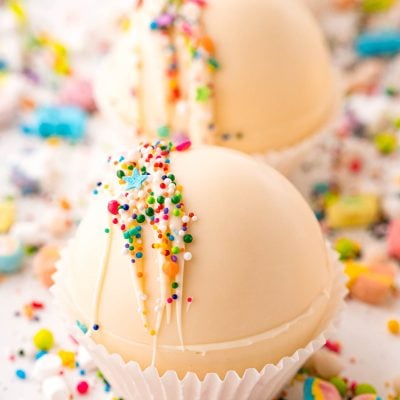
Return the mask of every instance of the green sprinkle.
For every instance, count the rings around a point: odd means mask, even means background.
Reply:
[[[173,282],[171,286],[172,286],[173,290],[174,289],[178,288],[179,284],[177,282]]]
[[[129,230],[124,232],[123,237],[124,235],[124,238],[129,240],[129,243],[132,243],[133,241],[132,237],[138,234],[139,233],[141,228],[136,226],[136,227],[133,228]]]
[[[129,170],[133,170],[134,169],[133,165],[129,165],[128,168]]]
[[[149,196],[151,197],[148,197],[147,202],[149,204],[154,204],[155,202],[155,198],[153,196]]]
[[[330,383],[331,383],[336,387],[340,394],[344,397],[348,389],[348,386],[344,379],[340,377],[334,377],[330,379]]]
[[[208,63],[212,68],[216,70],[220,68],[220,65],[216,59],[211,57],[211,58],[208,59]]]
[[[105,230],[105,233],[109,233],[110,231],[109,227],[108,229],[107,227]]]
[[[117,173],[116,172],[118,178],[122,179],[125,175],[124,171],[122,170],[118,170]]]
[[[162,126],[158,128],[157,132],[159,137],[164,138],[165,138],[169,137],[170,133],[170,130],[168,126]]]
[[[196,89],[196,101],[200,102],[204,102],[208,101],[208,100],[211,95],[211,89],[207,86],[201,86]]]
[[[173,204],[178,204],[181,200],[182,197],[180,193],[178,193],[174,195],[171,200]]]
[[[397,138],[395,134],[387,132],[383,132],[378,134],[375,136],[375,145],[380,153],[387,155],[393,153],[396,149],[398,144],[397,142]]]
[[[175,246],[171,248],[171,250],[173,254],[178,254],[180,251],[179,247]]]
[[[157,201],[159,204],[163,204],[165,200],[164,196],[159,196],[157,197]]]
[[[145,220],[145,216],[142,214],[141,214],[137,216],[136,221],[139,223],[143,223]]]
[[[396,0],[363,0],[361,5],[362,5],[363,10],[367,13],[379,13],[384,12],[390,9],[393,5],[395,1]]]
[[[188,234],[185,234],[183,238],[184,242],[186,243],[190,243],[194,240],[193,239],[192,235]]]
[[[146,214],[146,215],[150,217],[154,215],[154,209],[150,207],[148,208],[147,208],[145,212]]]
[[[176,207],[173,211],[173,215],[178,217],[179,215],[180,217],[180,210],[177,208]]]
[[[175,181],[175,175],[173,174],[169,174],[168,177],[172,182]]]
[[[355,392],[356,395],[369,394],[375,394],[377,393],[375,388],[371,385],[366,383],[362,383],[357,385]]]

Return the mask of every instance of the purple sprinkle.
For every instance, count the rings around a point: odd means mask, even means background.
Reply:
[[[184,231],[187,231],[187,227],[185,226],[186,227],[182,227],[183,232]]]
[[[165,13],[158,17],[156,21],[159,27],[166,27],[172,24],[173,20],[173,16],[170,14]]]
[[[164,211],[163,209],[164,214],[168,214],[169,210],[168,208],[164,208]]]
[[[171,255],[171,260],[175,262],[179,259],[176,258],[178,257],[174,255],[172,257]]]
[[[126,245],[125,243],[125,248],[129,248],[130,246],[128,242]]]
[[[136,219],[137,218],[137,214],[135,212],[132,216],[132,219]]]

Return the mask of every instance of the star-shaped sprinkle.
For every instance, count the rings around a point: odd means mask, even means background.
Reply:
[[[142,175],[140,174],[138,169],[134,168],[132,176],[125,176],[124,175],[123,180],[127,183],[126,190],[139,189],[142,187],[143,182],[147,179],[147,175]]]

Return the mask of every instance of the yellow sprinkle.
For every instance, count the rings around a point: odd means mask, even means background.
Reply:
[[[398,335],[400,332],[400,325],[399,321],[395,320],[392,319],[387,322],[387,327],[390,333],[394,335]]]
[[[0,202],[0,233],[5,233],[10,229],[13,224],[15,220],[15,204],[11,201],[6,201],[4,202]]]
[[[55,146],[57,146],[61,144],[61,139],[57,137],[51,137],[47,139],[47,143],[50,145]]]
[[[156,332],[153,328],[151,331],[150,329],[150,335],[153,336],[157,333]]]
[[[27,17],[26,12],[24,8],[20,2],[16,0],[12,0],[7,3],[9,8],[14,14],[18,20],[19,23],[23,24],[27,22]]]
[[[58,353],[58,355],[60,358],[62,362],[62,365],[66,367],[73,368],[75,367],[75,353],[71,351],[64,350],[60,350]]]

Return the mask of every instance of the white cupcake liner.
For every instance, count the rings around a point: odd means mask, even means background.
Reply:
[[[300,166],[305,157],[329,136],[333,124],[333,120],[318,132],[300,142],[301,143],[279,150],[273,150],[263,154],[259,153],[252,154],[253,157],[262,162],[264,162],[271,166],[287,177],[293,174],[295,169]]]
[[[155,367],[149,367],[143,370],[135,361],[125,362],[119,354],[110,354],[103,345],[95,343],[93,339],[85,335],[74,325],[73,334],[82,345],[88,350],[97,366],[111,385],[114,394],[127,400],[273,400],[293,378],[308,358],[325,344],[328,337],[338,324],[340,314],[345,305],[344,299],[347,293],[345,284],[347,279],[344,273],[343,265],[339,262],[337,253],[327,244],[329,255],[333,266],[331,298],[324,316],[317,330],[315,339],[311,340],[306,347],[300,349],[290,356],[282,358],[277,364],[268,364],[260,371],[253,368],[247,369],[242,377],[232,370],[227,372],[223,380],[215,373],[208,373],[202,381],[194,372],[188,372],[183,379],[179,379],[175,371],[168,371],[161,376]],[[51,290],[59,307],[63,309],[62,265],[62,261],[58,266],[58,272],[53,276],[55,283]],[[71,321],[68,317],[67,322],[71,328]]]

